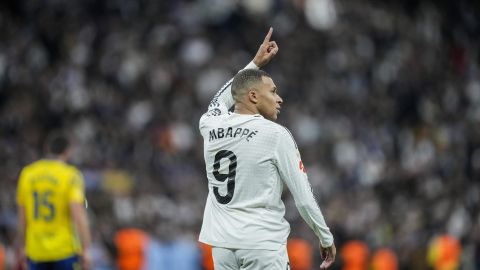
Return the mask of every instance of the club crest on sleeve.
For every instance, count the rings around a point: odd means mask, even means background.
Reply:
[[[209,111],[207,115],[210,116],[217,116],[221,115],[221,110],[217,108],[214,109]]]

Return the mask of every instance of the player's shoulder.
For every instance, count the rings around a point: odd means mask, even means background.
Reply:
[[[296,145],[294,138],[292,134],[288,128],[280,124],[264,118],[262,117],[258,117],[258,125],[261,129],[266,130],[268,131],[269,135],[269,136],[273,137],[277,140],[279,140],[283,142],[287,140],[291,141]]]
[[[82,174],[80,170],[75,166],[74,165],[65,163],[64,166],[65,166],[65,170],[72,174],[72,175],[77,176],[81,176]]]
[[[220,118],[218,117],[224,117],[229,114],[228,113],[224,113],[222,114],[221,110],[217,108],[213,108],[215,109],[211,109],[202,115],[199,120],[199,123],[211,121],[216,121]]]
[[[226,119],[223,119],[229,115],[230,114],[218,114],[212,115],[207,112],[200,118],[199,123],[199,130],[201,131],[205,129],[208,129],[219,124],[219,123],[224,121]]]
[[[22,174],[29,173],[38,169],[41,169],[45,167],[44,161],[45,160],[41,159],[32,162],[26,165],[22,168]]]
[[[55,171],[62,174],[75,174],[73,175],[80,174],[80,173],[79,169],[73,165],[59,160],[53,159],[42,159],[30,164],[31,168],[44,170],[48,170]]]
[[[30,171],[38,165],[38,161],[36,161],[31,163],[30,163],[26,165],[22,168],[22,172],[26,172]]]
[[[65,178],[68,182],[70,186],[77,187],[81,187],[83,184],[84,179],[83,176],[82,172],[76,167],[75,166],[70,164],[64,163],[64,176]]]
[[[283,136],[288,135],[286,136],[291,136],[291,134],[289,130],[284,126],[280,124],[270,120],[266,119],[262,117],[258,117],[259,124],[265,128],[278,135],[279,136]]]
[[[294,146],[294,147],[298,149],[298,147],[293,135],[292,134],[290,130],[286,127],[280,124],[270,121],[271,122],[270,126],[273,131],[275,132],[277,140],[282,144],[290,144]]]
[[[19,174],[19,179],[20,183],[25,181],[39,172],[44,171],[49,169],[50,168],[46,168],[44,163],[42,159],[40,159],[32,162],[24,166],[21,170]]]

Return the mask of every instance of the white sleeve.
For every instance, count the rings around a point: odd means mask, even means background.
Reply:
[[[285,127],[279,127],[280,131],[277,141],[275,152],[275,157],[278,170],[282,179],[289,189],[294,198],[296,207],[304,220],[314,232],[319,239],[322,246],[327,248],[333,244],[333,237],[328,226],[327,226],[321,211],[314,197],[311,186],[308,180],[307,174],[304,170],[299,151],[297,146],[290,132]]]
[[[206,113],[202,116],[201,120],[206,117],[216,116],[221,115],[227,113],[230,108],[234,105],[234,101],[233,97],[231,93],[231,86],[233,81],[233,77],[215,94],[209,105]],[[259,69],[259,67],[255,65],[252,60],[244,69]]]

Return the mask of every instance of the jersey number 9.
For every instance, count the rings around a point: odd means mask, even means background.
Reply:
[[[225,150],[220,150],[215,156],[213,167],[213,174],[217,181],[223,182],[228,179],[227,184],[227,195],[223,196],[219,194],[218,187],[213,187],[213,191],[215,196],[217,200],[220,204],[228,204],[232,200],[234,193],[237,162],[237,158],[235,154],[231,151]],[[219,173],[220,161],[225,158],[228,158],[230,162],[229,165],[229,170],[228,174],[223,174]]]

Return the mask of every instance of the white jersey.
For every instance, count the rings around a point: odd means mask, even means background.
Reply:
[[[204,155],[209,189],[199,241],[218,247],[241,249],[269,249],[276,250],[286,243],[291,227],[284,218],[285,208],[281,198],[285,183],[293,195],[297,207],[301,215],[319,238],[322,246],[327,247],[333,245],[333,237],[315,200],[295,142],[289,131],[282,126],[266,119],[259,114],[251,115],[233,113],[227,111],[234,103],[230,88],[232,81],[231,79],[215,96],[209,106],[208,112],[201,117],[199,125],[204,141]]]

